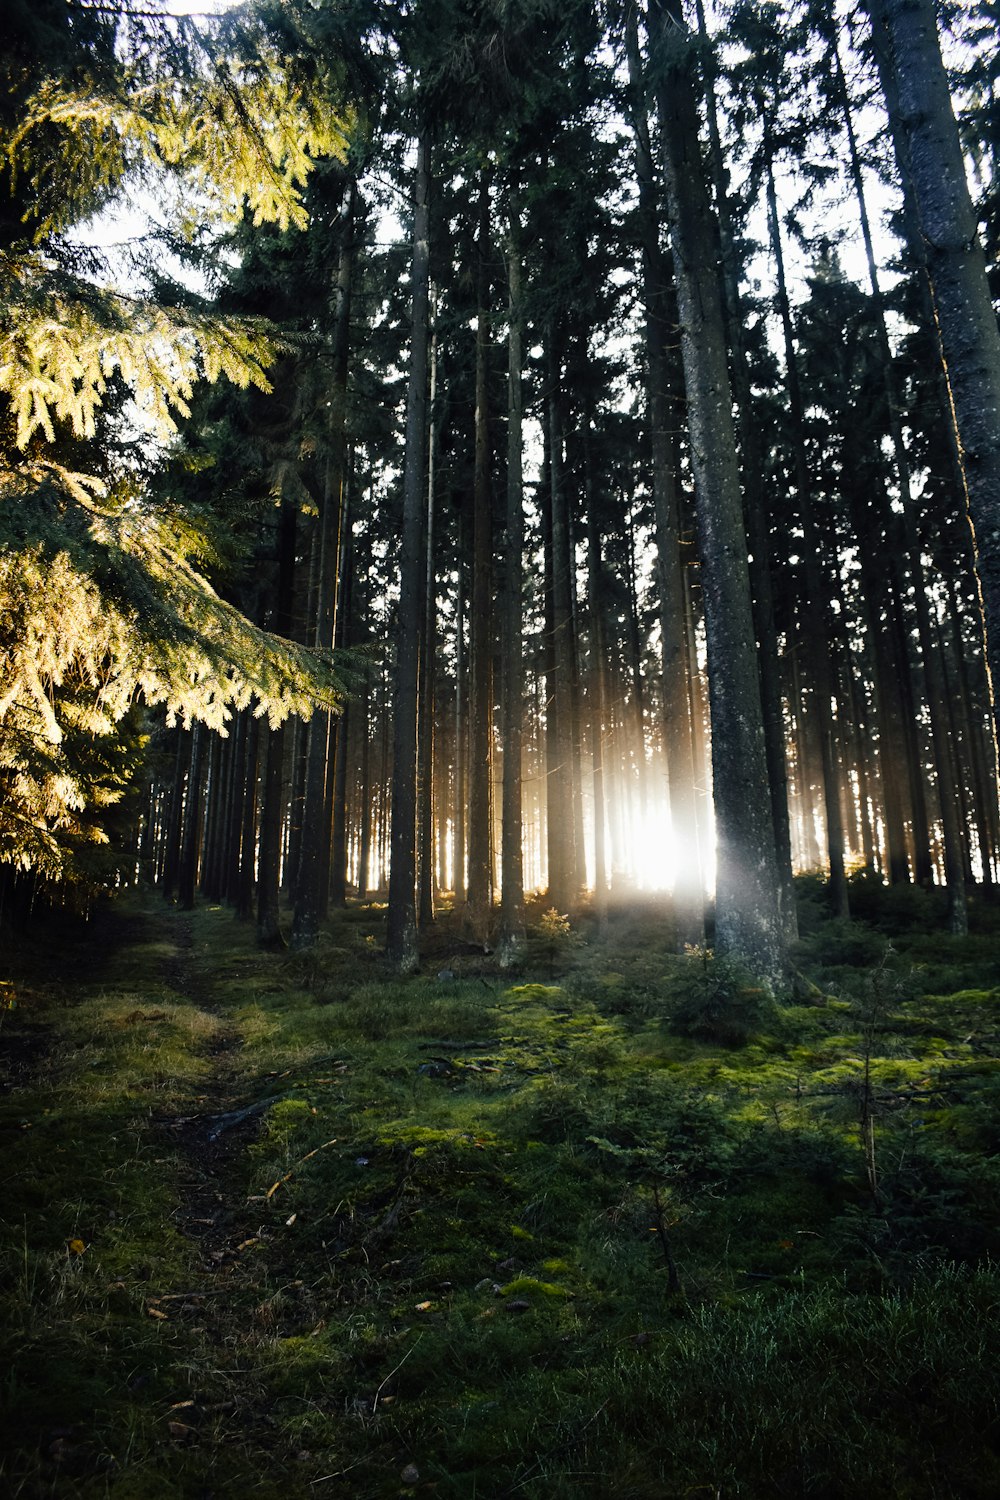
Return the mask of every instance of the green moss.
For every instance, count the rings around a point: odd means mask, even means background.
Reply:
[[[565,992],[561,987],[534,982],[532,983],[513,987],[509,993],[521,1001],[527,1001],[543,1003],[561,1003],[565,998]]]
[[[522,1297],[560,1300],[572,1295],[566,1288],[551,1282],[544,1282],[530,1276],[521,1276],[501,1287],[503,1297]]]
[[[674,956],[662,911],[631,912],[575,951],[565,985],[546,984],[547,958],[513,991],[499,979],[390,981],[360,937],[375,936],[376,913],[338,914],[316,958],[261,953],[226,911],[197,911],[183,954],[170,935],[189,919],[159,910],[114,960],[118,978],[19,1007],[3,1025],[50,1026],[44,1071],[0,1100],[7,1126],[2,1316],[11,1333],[2,1375],[9,1457],[0,1477],[13,1492],[79,1495],[301,1494],[331,1473],[359,1500],[397,1493],[403,1454],[442,1500],[515,1491],[529,1500],[669,1494],[718,1488],[756,1500],[777,1492],[920,1494],[920,1474],[947,1472],[954,1494],[992,1495],[999,1462],[983,1406],[995,1372],[998,1290],[987,1260],[1000,1251],[1000,1062],[995,1049],[997,981],[987,966],[927,1000],[895,990],[870,1028],[871,971],[841,963],[853,1000],[765,1009],[738,1048],[710,1035],[680,1036],[666,1024],[699,963]],[[872,1083],[879,1200],[867,1188],[858,1124],[867,1054]],[[72,1427],[79,1472],[45,1466],[52,1428]],[[212,1121],[264,1100],[270,1102],[204,1150]],[[188,1410],[195,1436],[172,1439],[164,1424]],[[666,1233],[683,1294],[667,1295]],[[828,931],[823,961],[839,955]]]

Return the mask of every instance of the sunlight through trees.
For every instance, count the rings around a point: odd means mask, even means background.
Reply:
[[[941,17],[926,3],[740,0],[708,6],[672,0],[420,0],[408,6],[272,0],[184,18],[152,6],[18,0],[2,70],[0,477],[0,877],[15,904],[148,880],[190,903],[197,889],[256,918],[262,942],[280,941],[282,901],[294,908],[293,945],[312,947],[331,902],[383,896],[391,962],[411,971],[442,898],[462,913],[467,940],[515,964],[524,945],[524,892],[544,891],[557,912],[659,890],[678,949],[709,941],[779,989],[794,928],[791,873],[823,870],[834,910],[849,915],[852,873],[863,869],[891,885],[946,885],[951,930],[963,931],[967,891],[1000,879],[995,710],[998,657],[997,61],[984,4]],[[86,242],[85,225],[146,195],[159,221],[125,256]]]

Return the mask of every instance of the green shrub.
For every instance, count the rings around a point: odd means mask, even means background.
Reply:
[[[742,966],[730,959],[712,955],[706,951],[691,957],[685,971],[673,983],[676,997],[670,1015],[669,1026],[675,1034],[730,1047],[742,1047],[756,1033],[774,1024],[777,1018],[777,1010],[768,992],[753,980]]]
[[[856,917],[877,927],[880,932],[892,936],[924,931],[932,927],[943,927],[946,897],[941,887],[929,889],[911,884],[886,885],[879,877],[869,872],[862,872],[850,880],[849,898],[851,909]]]

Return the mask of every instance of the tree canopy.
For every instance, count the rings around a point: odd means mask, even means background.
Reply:
[[[265,13],[226,17],[204,29],[153,10],[90,6],[85,1],[67,8],[54,2],[16,11],[2,78],[5,174],[2,244],[0,541],[3,559],[3,685],[0,700],[0,760],[5,788],[0,825],[0,859],[63,880],[80,873],[71,838],[88,818],[92,839],[103,837],[94,810],[121,795],[121,786],[93,784],[75,757],[81,736],[112,736],[136,700],[223,732],[233,710],[252,704],[272,722],[340,701],[340,685],[330,654],[307,649],[260,629],[215,590],[197,564],[210,556],[210,540],[190,508],[164,500],[151,483],[165,442],[190,411],[196,384],[220,380],[265,391],[280,335],[263,319],[227,317],[195,294],[163,295],[155,257],[134,266],[131,285],[113,284],[108,256],[73,239],[83,222],[133,195],[157,193],[172,206],[168,228],[179,245],[241,220],[301,228],[308,220],[302,197],[309,173],[321,156],[345,157],[357,117],[338,86],[337,68],[279,50]]]

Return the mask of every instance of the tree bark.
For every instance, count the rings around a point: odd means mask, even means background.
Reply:
[[[347,473],[347,388],[354,247],[354,221],[357,199],[356,183],[352,180],[345,186],[340,215],[340,244],[335,294],[330,402],[329,448],[317,544],[319,548],[314,635],[314,646],[329,650],[334,644]],[[291,947],[304,950],[315,945],[328,902],[330,819],[331,798],[326,790],[331,772],[330,749],[333,738],[330,714],[316,710],[309,727],[296,900],[291,933]]]
[[[943,659],[937,633],[931,628],[929,599],[921,562],[909,457],[904,440],[899,400],[861,168],[848,91],[837,44],[835,28],[831,24],[827,42],[848,142],[850,173],[858,207],[871,290],[898,489],[903,510],[898,522],[902,543],[891,548],[896,567],[906,563],[913,582],[913,593],[930,713],[934,754],[938,773],[950,931],[963,934],[968,928],[965,882],[961,874],[966,843],[955,810],[955,746],[950,731]]]
[[[419,139],[414,185],[415,193],[411,282],[411,338],[406,419],[403,489],[403,528],[400,563],[400,587],[393,708],[393,744],[387,952],[390,961],[401,973],[415,972],[419,962],[415,901],[416,857],[418,679],[420,662],[422,569],[421,544],[425,495],[429,305],[429,217],[430,149],[426,131]]]
[[[431,325],[429,351],[429,423],[426,484],[427,496],[423,544],[424,562],[424,584],[422,594],[423,625],[419,696],[418,753],[418,928],[425,928],[435,921],[435,858],[434,811],[436,795],[435,776],[435,729],[437,622],[436,573],[436,458],[437,334],[435,326],[435,307],[430,308]]]
[[[786,940],[792,942],[799,936],[791,854],[785,721],[771,570],[771,550],[764,482],[764,459],[760,427],[752,398],[752,383],[741,302],[737,240],[717,110],[715,57],[708,37],[702,0],[695,1],[702,54],[710,151],[709,156],[718,222],[724,317],[729,346],[733,396],[736,404],[742,471],[744,508],[750,554],[749,566],[761,686],[772,815],[779,872],[782,916]]]
[[[194,908],[200,845],[204,751],[207,731],[197,721],[190,730],[190,758],[187,777],[178,882],[178,903],[184,911]]]
[[[764,982],[777,987],[784,973],[784,942],[749,577],[716,252],[717,238],[704,177],[698,133],[694,52],[678,0],[651,0],[651,41],[659,56],[659,110],[663,134],[669,220],[674,254],[692,457],[697,489],[697,519],[707,638],[717,840],[716,949],[746,963]]]
[[[547,784],[548,898],[560,910],[569,910],[579,896],[580,887],[574,829],[573,767],[576,750],[573,714],[573,652],[574,646],[570,573],[571,560],[568,501],[563,473],[562,364],[555,331],[550,323],[547,335],[547,367],[548,483],[546,491],[550,560],[547,619],[551,668],[546,706]]]
[[[284,772],[286,733],[284,724],[266,729],[266,753],[261,802],[257,881],[257,938],[262,947],[279,946],[283,941],[280,928],[280,885],[282,834],[285,809],[285,787]],[[291,634],[294,585],[297,514],[293,504],[285,499],[279,512],[277,546],[278,557],[277,578],[272,627],[279,635]]]
[[[777,303],[783,334],[794,470],[800,521],[803,529],[805,589],[803,608],[809,652],[809,669],[815,682],[819,727],[831,905],[838,918],[849,917],[834,710],[834,680],[830,665],[829,635],[831,628],[830,585],[822,564],[805,449],[805,412],[798,370],[777,205],[773,151],[766,102],[758,96],[759,113],[764,121],[764,143],[768,229],[777,275]]]
[[[523,955],[526,939],[524,906],[522,772],[524,671],[522,634],[524,521],[523,500],[523,334],[522,285],[519,205],[516,190],[512,190],[509,201],[505,253],[508,288],[508,377],[507,492],[502,633],[501,740],[503,759],[501,850],[501,893],[498,959],[501,968],[515,967]]]
[[[492,823],[491,817],[493,617],[492,582],[493,526],[491,492],[488,363],[489,348],[488,261],[490,250],[490,176],[485,170],[480,174],[477,246],[477,320],[475,370],[475,429],[473,507],[473,553],[469,704],[469,752],[467,922],[471,935],[484,946],[489,942],[493,900]]]
[[[593,786],[594,850],[594,906],[599,925],[603,928],[607,921],[608,899],[605,769],[604,765],[605,703],[604,663],[605,657],[604,624],[604,604],[602,586],[601,532],[597,509],[589,435],[589,412],[585,412],[583,430],[587,527],[589,653],[587,678],[590,713],[590,732]]]
[[[893,137],[905,157],[899,168],[912,184],[919,220],[919,252],[928,276],[965,486],[984,615],[996,740],[1000,673],[1000,337],[990,292],[938,35],[933,0],[866,0],[877,46],[887,40],[889,56],[883,59],[896,88],[886,101],[898,128]]]

